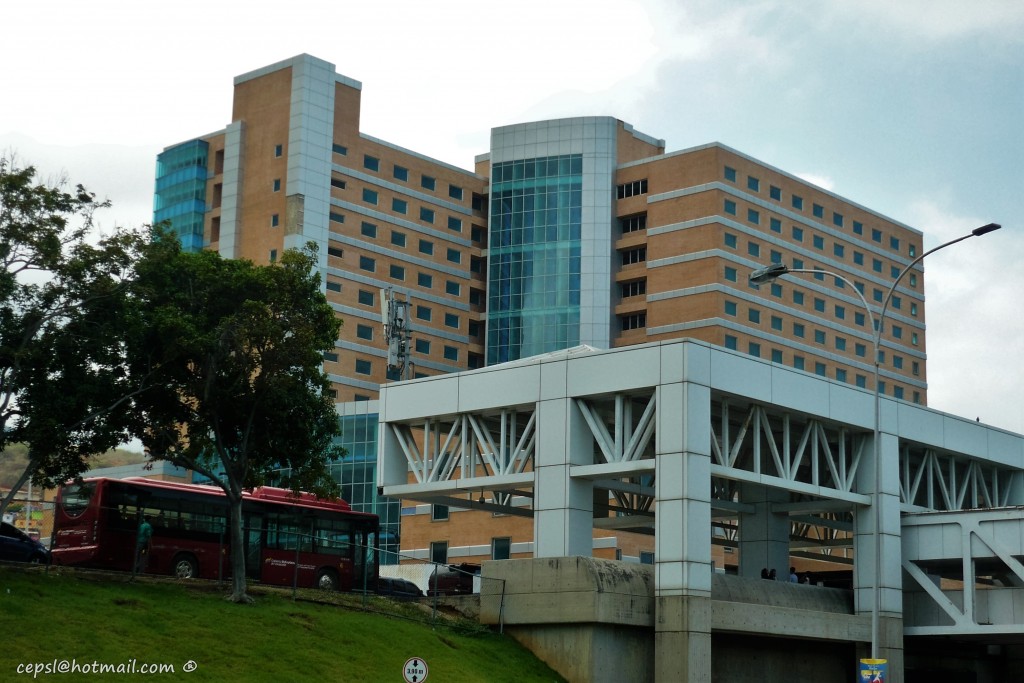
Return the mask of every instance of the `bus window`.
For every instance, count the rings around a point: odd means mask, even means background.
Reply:
[[[88,507],[95,490],[95,485],[86,483],[80,484],[74,484],[64,488],[62,495],[62,507],[64,514],[71,518],[78,518]]]

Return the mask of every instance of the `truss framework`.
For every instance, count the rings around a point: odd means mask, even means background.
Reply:
[[[985,507],[1004,507],[1011,504],[1011,491],[1021,483],[1024,472],[966,459],[931,449],[914,450],[907,444],[903,444],[900,453],[900,490],[901,502],[909,506],[917,506],[932,510],[958,510]]]

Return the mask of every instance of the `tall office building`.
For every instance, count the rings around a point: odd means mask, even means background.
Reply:
[[[222,130],[166,148],[158,157],[154,218],[170,220],[187,248],[213,248],[227,257],[272,263],[284,249],[317,243],[325,294],[344,322],[336,348],[325,355],[325,368],[334,383],[341,419],[365,467],[338,467],[337,475],[356,505],[381,510],[372,482],[374,410],[379,385],[391,379],[381,317],[381,290],[392,289],[405,308],[415,377],[464,370],[584,345],[606,348],[688,336],[867,389],[873,388],[872,329],[860,295],[878,312],[890,283],[921,250],[922,233],[717,142],[666,154],[665,143],[611,117],[583,117],[494,127],[488,152],[476,157],[474,171],[461,169],[360,132],[361,83],[336,73],[333,65],[306,54],[236,77],[232,121]],[[880,391],[898,399],[926,403],[923,270],[912,271],[892,297],[881,346]],[[455,510],[410,505],[403,523],[402,549],[427,557],[431,543],[445,544],[445,559],[470,557],[488,546],[495,555],[529,553],[531,528],[492,516],[471,525],[453,525]],[[790,276],[759,288],[747,284],[750,272],[769,263],[825,272]],[[594,542],[604,556],[643,556],[645,544],[612,536]],[[418,521],[446,516],[449,526]],[[398,525],[394,505],[388,519]]]

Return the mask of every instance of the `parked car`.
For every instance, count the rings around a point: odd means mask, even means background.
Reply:
[[[1,522],[0,527],[0,560],[39,563],[50,563],[50,552],[42,543],[29,537],[28,535],[7,522]]]
[[[379,577],[377,583],[377,593],[380,595],[398,598],[416,598],[423,597],[423,593],[415,583],[406,579],[393,577]]]
[[[428,595],[436,594],[447,595],[472,594],[474,590],[474,577],[480,575],[481,569],[480,564],[461,563],[442,567],[437,567],[437,571],[431,574],[428,585]]]

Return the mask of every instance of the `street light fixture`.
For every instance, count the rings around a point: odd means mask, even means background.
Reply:
[[[873,511],[873,542],[875,558],[875,566],[872,581],[873,602],[871,616],[871,659],[878,659],[878,648],[881,600],[880,578],[881,570],[881,538],[880,517],[881,461],[879,448],[880,440],[880,394],[879,390],[880,368],[879,352],[885,314],[897,286],[904,276],[927,256],[939,250],[972,237],[978,237],[1000,229],[1000,224],[990,223],[974,229],[969,233],[924,252],[903,269],[890,286],[884,298],[878,315],[877,322],[867,301],[855,284],[840,274],[820,269],[792,269],[778,262],[752,271],[749,277],[750,284],[758,285],[768,283],[788,273],[806,273],[828,275],[847,282],[860,299],[864,306],[874,332],[872,338],[874,365],[874,436],[873,447],[875,456],[874,469],[874,486],[871,494]]]

